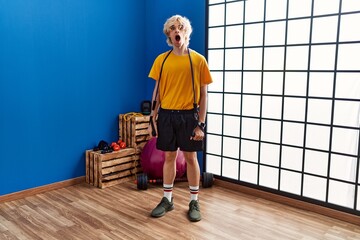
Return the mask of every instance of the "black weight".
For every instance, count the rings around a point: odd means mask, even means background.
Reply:
[[[147,175],[143,173],[139,174],[137,176],[137,188],[140,190],[145,190],[149,187],[147,185],[148,179]]]
[[[202,182],[202,187],[204,188],[208,188],[212,186],[213,184],[214,178],[212,173],[204,172],[203,171]]]

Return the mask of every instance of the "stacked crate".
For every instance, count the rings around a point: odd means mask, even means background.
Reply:
[[[148,131],[149,122],[150,120],[150,116],[135,115],[119,114],[119,136],[121,140],[125,142],[127,146],[135,148],[137,153],[141,152],[144,146],[150,138]]]
[[[142,171],[140,164],[140,158],[135,148],[126,148],[120,150],[109,153],[103,154],[99,151],[87,150],[86,153],[86,182],[96,187],[105,188],[113,185],[132,180],[135,180],[135,174]]]
[[[119,139],[126,143],[126,148],[121,150],[103,154],[100,151],[86,150],[86,182],[96,187],[104,188],[127,181],[135,180],[136,174],[142,172],[140,161],[140,155],[144,146],[150,138],[148,131],[150,116],[144,116],[140,114],[119,114]]]

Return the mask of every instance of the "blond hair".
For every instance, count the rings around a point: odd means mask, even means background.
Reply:
[[[189,19],[183,16],[177,15],[171,16],[173,17],[168,18],[164,25],[163,29],[163,33],[165,34],[167,38],[166,41],[169,46],[173,46],[173,45],[169,36],[170,28],[173,25],[177,22],[183,25],[185,34],[185,45],[188,46],[190,41],[190,36],[192,32],[192,28]]]

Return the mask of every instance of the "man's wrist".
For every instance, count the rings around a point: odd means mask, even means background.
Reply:
[[[198,121],[197,127],[198,126],[204,133],[206,125],[204,122]]]

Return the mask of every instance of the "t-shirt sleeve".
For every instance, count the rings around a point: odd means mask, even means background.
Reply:
[[[159,60],[160,56],[158,56],[155,60],[149,73],[148,77],[153,79],[157,81],[159,77],[160,67],[159,62],[161,61]]]
[[[202,87],[203,85],[207,85],[213,82],[213,80],[207,63],[206,58],[205,60],[204,56],[201,64],[201,83]]]

